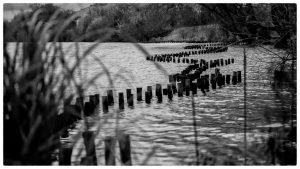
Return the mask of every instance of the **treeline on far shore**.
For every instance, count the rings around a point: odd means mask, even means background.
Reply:
[[[287,41],[296,35],[296,4],[182,4],[121,4],[94,4],[79,11],[66,10],[52,4],[32,4],[29,10],[18,14],[10,21],[4,21],[4,42],[23,42],[28,40],[32,36],[28,34],[28,23],[33,23],[38,27],[45,27],[50,25],[50,21],[54,23],[50,27],[51,32],[48,32],[49,39],[64,42],[73,42],[79,40],[85,42],[89,42],[94,41],[100,38],[104,41],[109,42],[122,42],[126,41],[149,42],[178,42],[182,41],[189,42],[202,41],[206,42],[213,41],[227,41],[242,40],[251,43],[258,41],[269,43],[275,42],[280,46],[284,48]],[[68,26],[64,27],[63,31],[57,39],[56,32],[59,31],[59,26],[63,25],[69,20]],[[90,36],[85,36],[92,32],[97,32]],[[35,22],[28,22],[33,20],[33,17]],[[35,18],[35,14],[39,13]]]

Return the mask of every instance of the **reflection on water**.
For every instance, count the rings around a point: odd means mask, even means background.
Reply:
[[[115,104],[109,107],[109,114],[104,115],[100,105],[99,114],[86,118],[92,132],[100,128],[95,140],[98,165],[105,165],[104,156],[104,138],[115,134],[115,127],[129,134],[131,138],[132,160],[132,165],[196,165],[195,147],[191,96],[179,98],[176,94],[170,102],[167,96],[163,96],[163,103],[156,103],[156,98],[152,99],[151,104],[147,105],[144,101],[136,102],[136,87],[143,87],[143,99],[147,86],[152,86],[153,92],[157,83],[161,84],[165,88],[168,82],[168,75],[180,72],[187,67],[187,63],[158,63],[169,73],[165,74],[150,61],[146,61],[144,54],[129,43],[103,43],[82,63],[82,81],[91,78],[105,69],[95,61],[92,56],[99,58],[107,68],[113,81]],[[204,97],[200,90],[194,98],[195,103],[196,119],[201,165],[218,164],[222,165],[227,164],[243,165],[244,161],[244,95],[243,84],[227,85],[222,89],[212,90]],[[247,52],[247,132],[248,164],[270,164],[270,156],[266,155],[267,150],[266,143],[271,133],[270,128],[274,131],[290,126],[289,115],[282,110],[288,110],[291,97],[288,92],[285,97],[286,105],[276,97],[276,93],[271,87],[269,80],[270,76],[267,72],[268,62],[272,61],[271,56],[251,47]],[[189,58],[208,60],[222,58],[234,58],[236,63],[219,68],[222,74],[231,74],[235,71],[243,71],[243,48],[230,47],[227,53],[193,55]],[[181,52],[186,44],[180,43],[170,44],[141,44],[151,55],[158,54]],[[101,97],[106,94],[106,90],[111,89],[107,76],[102,76],[96,81],[96,85],[86,90],[86,95],[99,93]],[[134,96],[134,108],[128,108],[126,98],[124,111],[118,111],[118,92],[124,92],[130,87]],[[81,159],[85,154],[83,141],[81,138],[73,144],[72,165],[79,165]],[[62,140],[68,142],[78,135],[82,122],[78,122],[75,129],[70,131],[70,137]],[[80,43],[82,49],[87,48],[92,43]],[[73,43],[65,43],[65,49],[72,47]],[[210,74],[215,70],[208,70],[203,74]],[[117,165],[120,165],[120,159],[117,155]],[[80,79],[78,71],[75,78]],[[71,48],[69,55],[73,56]],[[70,93],[75,92],[70,89]]]

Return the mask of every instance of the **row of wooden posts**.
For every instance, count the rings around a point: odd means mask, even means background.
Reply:
[[[213,53],[226,52],[228,49],[228,47],[223,47],[225,48],[219,47],[210,47],[208,48],[203,50],[199,50],[189,51],[181,52],[166,54],[157,54],[149,56],[146,56],[146,60],[150,60],[152,61],[159,60],[157,61],[162,60],[168,58],[173,58],[174,60],[177,56],[177,58],[185,57],[189,57],[190,55],[205,54]]]
[[[180,62],[185,63],[196,64],[200,61],[202,60],[200,58],[199,60],[197,59],[182,58],[177,58],[177,59],[173,56],[174,57],[170,56],[167,56],[163,57],[157,56],[159,57],[147,58],[147,60],[152,61],[162,62],[173,63],[182,63]],[[234,63],[234,59],[233,58],[227,59],[216,59],[216,61],[219,66],[223,66],[224,64],[227,65],[233,63]],[[214,60],[209,61],[212,62],[214,62]]]
[[[64,128],[63,132],[62,137],[68,137],[67,129],[73,124],[81,118],[81,110],[83,110],[85,116],[89,116],[95,112],[99,111],[100,103],[100,94],[89,95],[89,102],[84,102],[83,97],[77,97],[75,105],[64,105],[64,112],[58,116],[58,124],[59,128]],[[209,68],[213,68],[219,66],[223,66],[234,62],[234,58],[230,58],[226,59],[219,59],[211,60],[208,62],[203,59],[197,60],[194,59],[190,61],[195,64],[191,65],[190,65],[179,74],[171,75],[175,81],[180,82],[184,85],[186,79],[192,81],[197,79],[198,86],[203,83],[204,84],[209,83],[205,78],[200,78],[201,74]],[[114,104],[113,90],[107,90],[107,96],[101,96],[102,100],[102,108],[104,113],[107,113],[109,110],[109,106]],[[152,96],[152,86],[147,86],[147,90],[145,93],[145,102],[150,105],[153,94]],[[133,94],[131,93],[131,89],[127,89],[126,94],[127,102],[129,107],[133,107],[134,103]],[[173,93],[168,92],[168,88],[163,89],[163,94],[168,95],[169,98],[172,99],[174,93],[176,93],[176,85],[172,84]],[[122,110],[125,104],[124,94],[122,92],[118,94],[119,98],[119,108]],[[137,101],[142,101],[142,88],[137,88]],[[221,84],[221,79],[220,74],[215,77],[212,73],[211,78],[216,79],[216,83]],[[158,102],[162,102],[161,92],[156,92],[157,96]],[[232,76],[232,83],[236,84],[235,77],[240,77],[240,74]],[[226,75],[226,81],[230,81],[230,75]],[[179,89],[178,97],[181,97],[182,95]],[[177,88],[182,88],[179,83]],[[193,70],[197,70],[193,73],[189,73]],[[157,84],[157,90],[159,90],[159,84]],[[204,92],[203,86],[200,91]],[[214,85],[212,85],[212,88],[215,89]],[[210,82],[214,84],[214,80]],[[209,75],[204,76],[209,78]],[[183,90],[185,91],[185,87]]]
[[[115,149],[117,140],[119,144],[120,154],[121,165],[132,165],[131,154],[130,136],[128,134],[120,133],[115,137],[109,136],[104,139],[104,144],[105,148],[104,152],[105,156],[105,165],[116,165],[116,156]],[[84,142],[86,152],[86,156],[82,158],[80,164],[83,165],[97,165],[96,147],[95,144],[95,133],[92,131],[86,131],[82,133],[82,135]],[[73,150],[73,145],[65,145],[60,147],[59,152],[59,165],[71,165],[71,158]]]
[[[157,102],[160,103],[162,102],[163,95],[167,95],[170,101],[173,97],[173,94],[178,93],[178,96],[181,97],[183,96],[183,91],[186,91],[186,96],[189,96],[191,91],[193,94],[197,94],[197,89],[209,89],[209,76],[211,76],[210,81],[212,89],[216,89],[216,84],[221,87],[221,86],[225,85],[225,81],[229,85],[231,80],[233,86],[241,82],[241,71],[236,71],[238,72],[233,72],[232,79],[230,80],[231,75],[226,75],[218,74],[217,78],[215,74],[200,76],[195,83],[190,80],[192,79],[187,78],[176,84],[176,78],[172,75],[169,76],[169,80],[170,84],[167,84],[167,88],[162,88],[162,84],[156,84],[155,95],[157,98]],[[92,114],[87,112],[93,113],[99,110],[94,110],[99,105],[93,104],[93,100],[95,96],[99,96],[99,94],[90,96],[90,101],[83,104],[83,98],[76,98],[76,104],[80,107],[84,106],[84,113],[87,117]],[[145,101],[145,103],[150,104],[153,96],[152,86],[147,86],[144,96],[145,96],[143,100],[143,92],[141,87],[136,88],[136,98],[138,102]],[[109,113],[109,106],[114,105],[115,101],[112,90],[107,90],[107,96],[101,96],[102,100],[102,110],[104,114]],[[128,107],[134,107],[134,95],[131,89],[126,89],[126,98]],[[118,95],[118,99],[119,109],[122,110],[125,108],[125,104],[124,93],[120,92]],[[207,83],[208,85],[203,86],[202,83]],[[205,82],[201,81],[205,80]]]
[[[176,41],[158,41],[154,43],[202,43],[206,44],[210,45],[208,44],[222,43],[227,44],[231,42],[234,42],[232,41],[197,41],[193,40],[189,41],[183,40],[180,41],[180,40]],[[145,42],[146,43],[149,41]],[[149,42],[152,43],[154,42]]]
[[[169,75],[169,80],[170,84],[167,85],[167,88],[162,88],[162,84],[156,84],[155,94],[157,98],[157,102],[160,103],[162,102],[163,95],[167,95],[169,100],[173,100],[173,95],[177,93],[179,97],[183,97],[184,93],[188,96],[197,94],[197,88],[202,90],[209,91],[209,82],[213,90],[215,90],[217,85],[220,87],[230,84],[230,79],[231,75],[223,75],[219,73],[216,78],[216,74],[211,74],[210,82],[209,75],[204,75],[199,78],[197,78],[197,82],[192,82],[190,79],[186,79],[180,83],[178,83],[176,88],[176,80],[173,75]],[[109,137],[105,138],[105,165],[115,165],[115,149],[116,139],[119,142],[121,161],[123,165],[131,165],[131,160],[130,139],[129,135],[122,134],[116,138],[114,137]],[[97,161],[94,140],[95,142],[95,137],[94,133],[90,131],[87,131],[82,134],[84,141],[86,149],[86,157],[82,158],[81,163],[83,165],[97,165]],[[100,94],[89,95],[89,102],[85,102],[83,105],[83,97],[76,98],[76,103],[75,105],[84,110],[84,115],[88,116],[94,113],[99,113]],[[71,158],[72,150],[73,146],[70,147],[66,146],[61,146],[60,150],[59,159],[59,165],[71,165]],[[114,104],[113,90],[107,90],[107,96],[102,96],[102,105],[104,114],[109,112],[108,106]],[[153,97],[152,86],[147,86],[147,90],[145,92],[145,103],[150,104]],[[231,81],[234,86],[238,83],[241,83],[241,71],[233,72]],[[133,94],[131,93],[131,89],[126,89],[127,102],[129,107],[133,107]],[[122,92],[119,95],[119,109],[124,109],[124,96]],[[142,88],[137,88],[137,101],[143,101],[142,94]]]
[[[224,43],[217,43],[213,44],[205,44],[191,45],[185,46],[184,49],[205,49],[209,47],[222,47],[222,48],[226,47],[226,44]]]

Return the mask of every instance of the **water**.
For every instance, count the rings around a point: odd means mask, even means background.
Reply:
[[[115,134],[116,127],[131,136],[132,165],[196,165],[196,157],[195,142],[192,110],[192,98],[184,96],[180,98],[175,94],[172,101],[168,100],[167,96],[163,96],[163,103],[156,103],[156,98],[153,98],[150,105],[136,101],[136,87],[143,87],[143,98],[145,98],[145,91],[147,86],[152,86],[153,92],[157,83],[162,84],[163,89],[167,86],[169,74],[179,73],[190,64],[184,63],[167,63],[159,62],[161,69],[152,61],[146,61],[144,53],[131,43],[103,43],[88,55],[81,65],[81,72],[77,71],[74,76],[79,81],[86,82],[100,72],[106,72],[96,80],[94,85],[86,89],[85,95],[95,94],[106,95],[106,90],[113,89],[115,105],[109,107],[109,114],[104,115],[100,105],[99,114],[87,118],[89,130],[97,132],[95,141],[98,165],[105,165],[104,156],[104,138]],[[232,161],[237,165],[244,164],[244,95],[243,84],[227,86],[221,89],[210,90],[205,97],[198,89],[198,94],[194,97],[197,129],[200,156],[199,160],[201,164],[222,164]],[[265,154],[267,148],[265,143],[270,134],[269,130],[275,131],[289,126],[288,114],[283,114],[282,109],[288,109],[289,104],[283,104],[271,87],[270,82],[271,76],[268,72],[269,62],[274,61],[273,56],[258,48],[247,48],[247,143],[249,163],[256,164],[268,164],[270,157]],[[232,75],[233,71],[243,71],[243,47],[229,47],[228,52],[223,53],[196,55],[191,55],[190,58],[210,60],[221,58],[234,58],[234,63],[220,68],[220,73]],[[80,133],[82,126],[82,120],[76,124],[76,129],[70,130],[70,137],[61,141],[65,143],[69,142],[74,143],[72,158],[72,165],[79,165],[81,158],[85,156],[85,148]],[[151,55],[157,54],[181,52],[186,44],[182,43],[150,44],[139,44]],[[125,98],[125,111],[118,112],[118,92],[125,92],[129,87],[134,95],[134,108],[128,108]],[[68,53],[71,66],[75,53],[74,43],[64,43],[63,47]],[[94,43],[79,43],[80,53]],[[290,103],[291,96],[286,92],[286,101]],[[215,70],[208,70],[203,74],[210,74]],[[117,165],[120,165],[120,158],[117,156]],[[69,93],[75,93],[74,89],[70,88]],[[271,49],[279,54],[282,52]],[[109,78],[113,83],[109,84]],[[118,144],[116,150],[118,156]],[[97,61],[92,57],[97,57]]]

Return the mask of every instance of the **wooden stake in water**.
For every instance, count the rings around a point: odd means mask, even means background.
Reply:
[[[120,150],[121,160],[122,164],[125,165],[131,166],[132,165],[131,156],[131,151],[130,140],[130,136],[127,134],[120,134],[118,137],[119,146]]]
[[[119,109],[122,110],[124,109],[124,96],[122,92],[120,93],[119,94]]]
[[[110,137],[110,136],[106,138],[105,139],[105,164],[108,165],[115,165],[115,145],[116,141],[114,137]]]
[[[96,151],[95,146],[95,142],[94,144],[95,138],[95,136],[93,132],[91,131],[86,131],[82,133],[82,134],[84,140],[84,144],[86,148],[86,156],[85,161],[87,161],[83,163],[86,165],[97,165]]]

